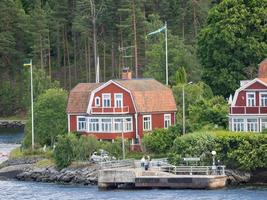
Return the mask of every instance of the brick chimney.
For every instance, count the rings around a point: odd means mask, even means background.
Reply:
[[[132,73],[128,67],[124,67],[122,71],[122,78],[123,80],[127,80],[132,79]]]
[[[267,78],[267,58],[263,60],[259,65],[258,78]]]

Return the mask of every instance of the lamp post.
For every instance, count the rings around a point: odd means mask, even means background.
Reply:
[[[214,151],[211,152],[213,161],[212,164],[212,168],[213,174],[216,174],[216,166],[215,161],[216,151],[212,150]]]
[[[122,118],[122,127],[121,125],[122,129],[122,146],[123,160],[125,159],[125,148],[124,135],[124,118]]]
[[[185,133],[185,86],[192,84],[194,82],[190,82],[186,84],[183,84],[182,89],[182,104],[183,110],[182,108],[183,112],[183,136]]]
[[[34,149],[34,119],[33,112],[34,114],[33,109],[33,71],[32,60],[31,58],[30,63],[27,63],[23,64],[23,66],[28,67],[30,67],[31,87],[31,112],[32,128],[31,126],[32,130],[32,149]]]

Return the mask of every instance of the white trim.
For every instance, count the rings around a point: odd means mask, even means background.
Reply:
[[[143,115],[143,122],[142,120],[143,124],[143,131],[151,131],[152,129],[152,115]],[[144,118],[146,117],[150,118],[150,125],[149,129],[145,129],[144,124]]]
[[[76,128],[77,132],[82,132],[87,131],[88,126],[87,128],[88,121],[86,116],[77,116],[77,121]],[[83,130],[79,130],[79,119],[81,118],[85,118],[86,128]]]
[[[124,105],[123,102],[124,104],[123,97],[124,97],[123,93],[114,93],[114,107],[117,108],[123,108],[124,106]],[[116,95],[121,95],[122,99],[121,97],[121,107],[117,107],[116,102]]]
[[[131,116],[122,116],[124,117],[118,116],[120,117],[116,116],[100,117],[86,116],[78,116],[77,119],[77,132],[84,132],[84,130],[79,130],[78,127],[79,122],[78,118],[85,118],[86,120],[86,128],[85,132],[90,133],[121,133],[121,131],[115,131],[115,124],[114,120],[117,119],[122,119],[124,124],[123,125],[123,132],[125,133],[129,133],[134,131],[133,126],[133,117]],[[102,126],[101,128],[102,123],[102,119],[111,119],[111,131],[102,131]],[[99,126],[99,131],[90,131],[89,128],[90,119],[98,119],[97,125],[98,124]],[[124,119],[129,118],[131,119],[131,128],[130,130],[126,130],[126,125],[125,127],[126,120]]]
[[[239,94],[239,92],[244,90],[251,85],[257,82],[258,82],[267,87],[267,84],[260,80],[261,79],[256,78],[252,80],[241,87],[235,91],[234,98],[231,105],[233,108],[236,103],[237,99],[237,98]]]
[[[97,96],[95,98],[95,107],[100,107],[100,98],[101,97]],[[97,101],[98,99],[98,103],[97,105]]]
[[[257,103],[256,105],[256,93],[254,92],[246,92],[246,107],[256,107]],[[249,105],[248,96],[249,95],[253,95],[253,99],[254,105]]]
[[[141,139],[138,137],[140,137],[138,133],[138,115],[139,114],[135,113],[135,130],[136,138],[137,138]]]
[[[93,98],[96,92],[97,92],[109,85],[113,83],[114,84],[130,94],[131,98],[135,111],[136,113],[137,111],[137,110],[135,102],[133,97],[131,91],[122,86],[118,83],[112,80],[109,80],[109,81],[100,86],[92,91],[91,92],[91,93],[88,106],[87,109],[87,113],[90,114],[91,112]]]
[[[168,129],[172,124],[171,118],[171,114],[164,114],[164,129]],[[165,122],[167,115],[169,117],[170,123],[168,127],[165,127]]]
[[[111,93],[102,93],[102,107],[105,108],[111,108],[112,107],[111,103],[112,105],[111,97]],[[104,98],[104,95],[110,96],[109,97],[110,104],[109,102],[110,105],[107,107],[105,106],[104,101],[105,100],[107,99]]]
[[[70,132],[70,114],[67,114],[68,120],[68,132]]]

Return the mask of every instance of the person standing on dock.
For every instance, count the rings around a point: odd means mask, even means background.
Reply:
[[[145,156],[143,156],[140,163],[141,163],[141,168],[144,168],[145,164]]]
[[[146,156],[145,159],[145,163],[144,167],[145,165],[145,170],[148,170],[149,166],[149,158],[150,160],[149,156]]]

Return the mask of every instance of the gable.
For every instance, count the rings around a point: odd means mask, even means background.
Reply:
[[[257,81],[253,83],[252,84],[245,88],[245,90],[248,89],[267,89],[266,85],[265,85],[262,83],[258,81]]]

